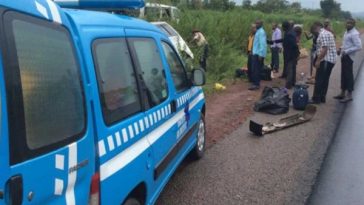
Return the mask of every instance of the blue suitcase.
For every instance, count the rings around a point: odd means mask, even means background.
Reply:
[[[306,106],[307,106],[309,101],[309,97],[308,86],[306,85],[297,85],[294,87],[294,91],[292,96],[292,100],[294,109],[299,110],[305,110]]]

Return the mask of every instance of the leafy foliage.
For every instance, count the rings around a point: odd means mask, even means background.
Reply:
[[[286,0],[259,0],[255,6],[255,8],[261,11],[270,13],[278,11],[287,9],[289,6],[289,2]]]
[[[230,78],[233,76],[235,69],[246,66],[247,59],[246,52],[247,39],[251,25],[257,19],[263,19],[265,29],[269,39],[271,34],[271,24],[274,22],[280,23],[286,20],[294,20],[296,23],[304,25],[304,30],[308,31],[312,23],[318,20],[323,20],[318,16],[307,15],[306,13],[286,14],[268,14],[258,11],[239,8],[228,12],[209,10],[193,10],[187,9],[183,11],[179,23],[171,22],[173,26],[183,37],[188,43],[191,39],[193,29],[199,29],[205,36],[209,43],[210,51],[208,61],[208,80],[215,82],[226,78]],[[340,22],[333,22],[333,26],[339,37],[344,29],[344,24]],[[302,47],[310,48],[312,44],[311,42],[302,37]],[[197,47],[191,44],[190,46],[196,55],[195,66],[198,65],[198,51]],[[270,54],[266,60],[267,65],[270,61]]]
[[[321,8],[322,10],[323,16],[327,18],[338,19],[345,19],[353,17],[349,11],[342,11],[341,8],[341,4],[337,2],[334,0],[321,0],[320,3]]]
[[[334,0],[323,0],[321,1],[320,2],[320,6],[322,10],[323,14],[324,17],[329,18],[338,13],[341,11],[341,5]]]
[[[230,1],[214,0],[151,0],[152,1],[172,1],[173,4],[178,5],[182,12],[178,23],[174,21],[169,23],[183,36],[187,43],[191,41],[192,35],[191,33],[193,29],[198,29],[204,34],[209,44],[208,73],[208,82],[213,82],[220,81],[227,78],[231,78],[234,74],[235,69],[246,66],[247,60],[246,51],[247,39],[251,25],[257,19],[263,20],[265,29],[269,39],[271,34],[271,23],[280,23],[286,20],[293,20],[295,23],[304,25],[304,30],[308,31],[313,22],[318,21],[322,21],[322,11],[319,9],[316,10],[302,9],[300,3],[296,2],[290,3],[284,0],[261,0],[262,10],[267,9],[265,12],[258,10],[257,5],[252,5],[252,1],[248,0],[243,1],[243,7],[229,5]],[[345,29],[343,22],[336,21],[332,21],[332,26],[338,37],[340,37]],[[193,63],[197,68],[200,50],[194,44],[189,45],[196,56]],[[312,41],[309,41],[302,37],[301,46],[309,49],[312,45]],[[270,53],[264,63],[269,64],[270,60]],[[263,6],[264,2],[271,6]],[[280,12],[273,12],[276,8]]]
[[[243,0],[242,4],[243,8],[248,9],[252,8],[252,1],[250,0]]]
[[[211,0],[206,4],[207,8],[208,8],[216,10],[224,10],[224,11],[232,9],[235,7],[235,3],[233,1],[227,0]]]

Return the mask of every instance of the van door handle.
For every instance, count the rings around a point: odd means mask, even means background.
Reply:
[[[171,112],[174,113],[177,111],[177,101],[175,100],[174,99],[171,103]]]
[[[9,197],[8,198],[9,202],[6,204],[17,205],[21,205],[23,200],[23,181],[21,176],[19,175],[17,175],[10,178],[7,183],[7,193]]]

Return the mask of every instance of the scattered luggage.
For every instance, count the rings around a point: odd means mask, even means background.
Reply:
[[[249,77],[248,76],[248,71],[246,67],[246,69],[244,68],[239,68],[235,70],[235,78]]]
[[[265,65],[262,70],[260,75],[261,79],[262,80],[267,81],[271,81],[272,79],[272,69],[268,66]]]
[[[294,109],[299,110],[305,110],[306,106],[308,105],[309,99],[308,85],[300,84],[301,85],[297,85],[294,87],[294,91],[292,95],[292,100]]]
[[[254,110],[258,112],[262,112],[275,115],[288,113],[289,109],[289,105],[291,100],[287,91],[288,90],[284,88],[272,87],[265,87],[262,93],[261,99],[257,102],[255,103]]]

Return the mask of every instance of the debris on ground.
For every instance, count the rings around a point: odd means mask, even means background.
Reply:
[[[275,123],[269,122],[263,125],[258,123],[254,121],[250,121],[250,125],[249,128],[251,132],[258,136],[263,136],[263,135],[281,130],[298,125],[305,123],[309,121],[313,118],[316,113],[317,109],[314,105],[309,105],[303,113],[293,115],[282,119]]]
[[[219,91],[222,90],[226,90],[226,86],[223,85],[219,83],[215,83],[215,89]]]

